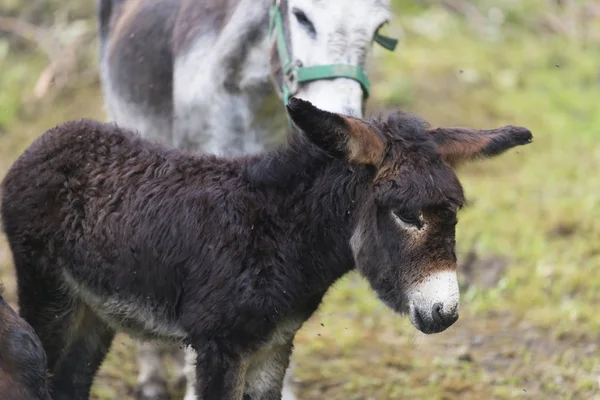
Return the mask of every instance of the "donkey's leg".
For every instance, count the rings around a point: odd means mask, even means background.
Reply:
[[[185,390],[187,382],[186,355],[185,346],[180,344],[181,345],[174,345],[173,347],[169,347],[168,352],[173,362],[174,370],[175,385],[178,391],[182,391]]]
[[[39,337],[46,353],[51,379],[52,400],[88,400],[94,377],[110,346],[115,332],[106,326],[90,309],[68,291],[60,280],[50,274],[35,274],[41,271],[32,272],[33,267],[19,265],[18,257],[16,257],[18,276],[20,313],[34,329]]]
[[[196,363],[196,381],[197,383],[196,394],[196,400],[215,400],[219,399],[236,400],[242,400],[244,389],[246,363],[240,353],[220,341],[209,341],[207,342],[200,342],[194,347],[197,354]]]
[[[282,400],[296,400],[295,389],[292,379],[294,375],[294,366],[291,361],[286,371],[283,383],[282,396]]]
[[[184,366],[183,371],[185,375],[186,379],[186,390],[184,400],[196,400],[196,363],[197,355],[195,351],[191,346],[187,346],[184,351]]]
[[[294,399],[293,394],[291,398],[289,392],[282,398],[282,391],[291,392],[288,387],[284,387],[284,380],[293,348],[293,342],[291,339],[287,342],[270,348],[262,354],[258,353],[250,363],[247,370],[245,386],[244,399],[253,400],[279,400],[283,398],[287,399]]]
[[[137,344],[137,354],[139,366],[139,372],[137,381],[138,386],[136,396],[139,400],[160,400],[169,398],[167,382],[164,372],[163,356],[167,354],[171,356],[174,364],[176,385],[179,390],[186,390],[186,395],[185,399],[195,400],[194,388],[195,378],[194,362],[195,358],[195,352],[191,358],[190,365],[186,364],[186,352],[182,346],[168,343],[163,344],[156,342],[141,342]]]
[[[69,341],[63,351],[61,362],[53,372],[53,396],[54,400],[85,400],[89,399],[91,387],[95,376],[111,346],[115,331],[101,321],[86,305],[80,304],[76,316],[76,323],[72,325],[68,333]]]
[[[136,391],[136,398],[140,400],[165,400],[169,398],[167,384],[163,372],[163,366],[161,354],[161,345],[155,342],[141,342],[137,344],[137,356],[139,368],[139,372],[137,380],[138,387]]]

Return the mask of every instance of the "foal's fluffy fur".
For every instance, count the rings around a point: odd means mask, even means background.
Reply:
[[[409,313],[414,326],[426,333],[443,331],[458,318],[458,292],[432,290],[436,276],[452,277],[448,284],[456,284],[454,244],[456,213],[463,201],[461,185],[446,160],[459,161],[498,153],[531,140],[528,129],[510,127],[489,131],[428,129],[419,119],[398,113],[383,121],[365,121],[319,110],[307,102],[291,99],[288,109],[291,117],[304,134],[295,134],[285,146],[264,155],[225,159],[210,155],[193,155],[151,143],[115,125],[86,120],[63,123],[42,135],[14,163],[3,182],[1,216],[16,266],[21,314],[36,330],[47,352],[54,398],[87,399],[92,381],[118,329],[140,338],[189,343],[197,353],[198,399],[279,399],[295,333],[316,309],[330,285],[355,266],[387,305],[400,313]]]

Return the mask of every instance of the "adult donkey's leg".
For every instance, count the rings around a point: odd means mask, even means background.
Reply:
[[[154,342],[141,342],[136,345],[139,373],[137,379],[138,386],[136,396],[139,400],[164,400],[169,399],[167,383],[164,374],[164,367],[162,361],[160,345]]]
[[[186,378],[186,391],[185,395],[184,400],[196,400],[196,363],[197,355],[194,349],[190,346],[185,348],[183,360],[184,360],[183,372]]]
[[[295,389],[293,384],[292,379],[294,375],[294,367],[293,363],[290,363],[287,369],[284,377],[282,395],[282,400],[296,400]]]

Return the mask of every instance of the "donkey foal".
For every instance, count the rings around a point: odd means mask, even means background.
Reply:
[[[456,214],[463,204],[463,190],[450,165],[478,157],[494,156],[533,138],[527,128],[509,127],[487,131],[463,129],[429,129],[424,121],[400,112],[381,120],[367,121],[323,111],[302,100],[292,99],[288,105],[289,115],[304,134],[294,133],[286,144],[267,154],[226,159],[211,155],[195,155],[151,143],[115,125],[86,120],[68,122],[51,129],[35,141],[13,165],[4,180],[1,215],[15,261],[22,315],[36,330],[46,350],[52,378],[53,399],[87,400],[92,382],[117,329],[143,339],[162,339],[191,345],[196,352],[197,399],[281,399],[282,384],[297,330],[313,314],[331,284],[356,267],[386,305],[399,312],[408,314],[413,325],[424,333],[442,332],[458,319],[459,296],[454,245]]]

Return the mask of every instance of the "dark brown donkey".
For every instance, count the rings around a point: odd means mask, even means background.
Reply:
[[[39,338],[30,325],[15,312],[2,296],[2,287],[0,284],[0,400],[50,400],[47,383],[46,366],[46,356]]]
[[[533,137],[527,129],[512,126],[486,131],[463,129],[430,129],[422,119],[400,112],[380,120],[366,121],[323,111],[308,102],[292,98],[287,110],[300,132],[293,134],[285,145],[261,155],[232,158],[193,154],[155,144],[115,125],[85,120],[64,123],[44,133],[16,160],[2,183],[1,215],[16,267],[21,313],[39,335],[48,356],[54,400],[86,400],[95,375],[117,330],[139,338],[158,338],[191,345],[196,352],[197,399],[279,400],[296,330],[315,312],[329,286],[354,268],[365,277],[383,302],[398,313],[407,314],[415,327],[425,333],[441,332],[453,324],[459,316],[459,291],[456,275],[455,236],[456,215],[463,203],[463,190],[451,166],[467,160],[497,155],[512,147],[529,143]]]

